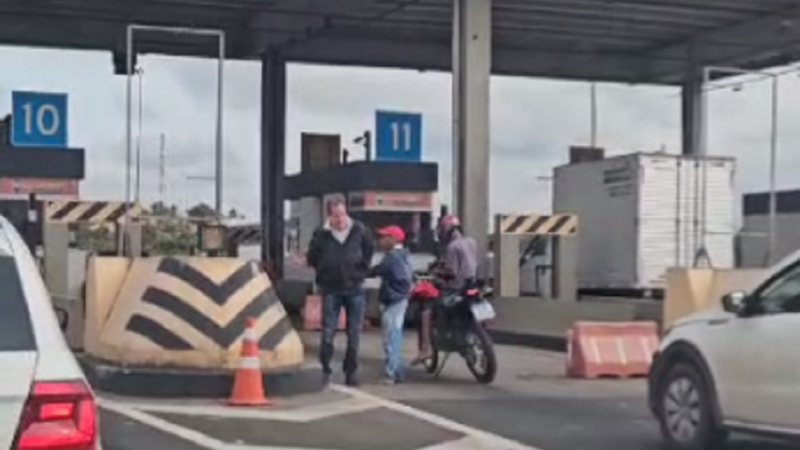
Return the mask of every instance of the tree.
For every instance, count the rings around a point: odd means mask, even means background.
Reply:
[[[152,216],[161,217],[174,217],[178,209],[174,206],[168,206],[164,203],[159,201],[152,204],[150,212]]]
[[[235,219],[243,217],[239,214],[239,212],[234,208],[232,208],[228,213],[228,218],[231,219]]]
[[[215,210],[205,203],[201,203],[194,206],[187,211],[187,215],[192,218],[203,219],[212,218],[216,216]]]

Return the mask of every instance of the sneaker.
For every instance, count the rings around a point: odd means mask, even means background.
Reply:
[[[324,372],[322,378],[322,383],[323,387],[327,387],[330,385],[331,381],[331,374],[326,372]]]
[[[359,387],[360,385],[358,379],[355,374],[346,374],[345,384],[350,387]]]
[[[417,367],[426,364],[428,361],[432,359],[432,354],[420,354],[410,362],[411,367]]]
[[[385,385],[390,386],[397,384],[397,380],[394,378],[388,377],[386,377],[382,379],[381,384]]]

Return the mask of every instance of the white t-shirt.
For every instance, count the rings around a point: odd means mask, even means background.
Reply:
[[[326,229],[329,230],[337,241],[343,244],[347,239],[352,229],[353,224],[352,220],[348,218],[346,227],[340,231],[332,228],[329,221],[326,221],[325,226]]]

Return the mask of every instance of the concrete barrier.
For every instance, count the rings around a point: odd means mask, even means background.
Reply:
[[[90,356],[122,365],[154,367],[171,367],[201,369],[234,369],[237,364],[246,318],[256,318],[262,367],[267,370],[298,367],[304,359],[302,342],[292,326],[269,278],[256,264],[228,258],[186,258],[158,257],[135,259],[127,264],[117,258],[93,258],[89,265],[87,284],[87,319],[85,348]]]
[[[724,295],[739,290],[750,291],[765,277],[765,271],[756,269],[730,269],[726,270],[718,269],[687,269],[677,268],[668,270],[666,296],[663,305],[663,325],[666,329],[678,320],[698,311],[721,308],[721,300]]]
[[[118,257],[91,257],[87,264],[85,296],[84,350],[88,353],[93,354],[98,352],[99,337],[108,318],[132,263],[130,259]]]
[[[527,346],[557,351],[566,351],[566,333],[576,321],[624,322],[637,321],[646,321],[661,322],[661,304],[648,300],[598,300],[574,302],[553,301],[529,297],[509,297],[507,298],[496,298],[493,302],[498,315],[491,325],[491,334],[500,343]]]

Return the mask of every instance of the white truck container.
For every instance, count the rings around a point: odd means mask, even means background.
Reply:
[[[701,263],[718,268],[731,268],[734,263],[735,216],[734,191],[735,160],[731,158],[711,157],[704,159],[674,155],[639,153],[557,167],[554,174],[554,212],[579,215],[579,241],[578,284],[581,289],[657,291],[664,288],[667,269],[671,267],[692,267],[704,247],[708,258],[701,258]]]

